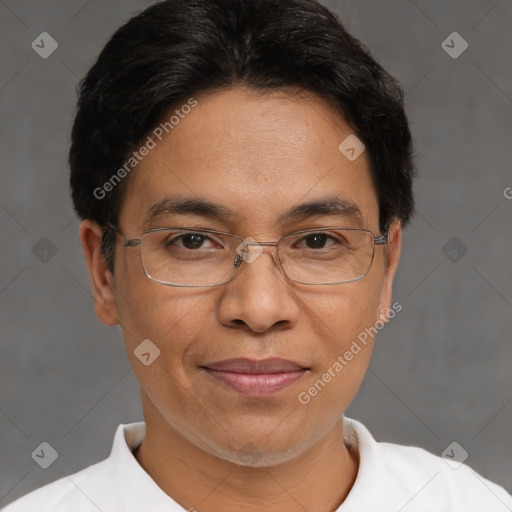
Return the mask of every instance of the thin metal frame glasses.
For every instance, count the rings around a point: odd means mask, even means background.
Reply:
[[[381,236],[376,236],[369,229],[332,226],[295,231],[284,235],[276,242],[258,242],[250,238],[243,239],[236,235],[217,230],[182,227],[169,227],[148,229],[138,238],[128,239],[118,227],[108,223],[112,230],[124,238],[123,247],[140,247],[139,256],[146,276],[151,280],[163,285],[181,287],[212,287],[226,284],[235,277],[243,261],[251,262],[264,251],[266,247],[273,247],[273,258],[276,265],[288,279],[298,283],[314,285],[328,285],[341,284],[360,280],[368,274],[374,259],[375,245],[387,245],[387,229]],[[221,256],[219,250],[207,249],[200,253],[191,249],[176,248],[175,241],[187,235],[227,241],[228,253]],[[301,236],[298,241],[307,240],[308,236],[325,235],[325,232],[331,232],[326,236],[337,242],[337,247],[316,250],[309,248],[293,252],[288,243]],[[307,274],[320,275],[338,272],[342,273],[342,264],[347,265],[347,276],[352,276],[341,280],[323,282],[299,279]],[[208,269],[216,271],[221,268],[226,271],[224,276],[218,281],[202,284],[198,278],[208,273]],[[178,269],[181,265],[197,281],[184,283],[175,278],[171,281],[160,276],[174,273],[175,277],[179,276]],[[181,233],[176,238],[166,237],[167,233]],[[169,267],[171,259],[174,265]]]

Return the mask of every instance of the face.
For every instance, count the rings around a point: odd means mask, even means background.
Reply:
[[[355,395],[365,374],[373,345],[371,337],[351,351],[352,343],[365,329],[374,326],[390,306],[391,285],[400,249],[400,229],[397,223],[391,227],[388,246],[376,246],[373,263],[367,275],[359,281],[334,285],[307,285],[288,280],[272,259],[272,251],[266,251],[250,263],[244,262],[231,282],[217,287],[201,288],[173,287],[155,283],[145,276],[139,257],[139,248],[123,248],[120,236],[117,240],[114,278],[101,266],[99,257],[88,257],[89,266],[103,269],[104,281],[98,278],[95,287],[97,314],[106,324],[121,324],[128,357],[141,387],[145,415],[164,430],[171,429],[201,449],[220,458],[241,464],[240,450],[251,445],[258,453],[262,464],[273,464],[293,459],[323,438],[338,422]],[[262,96],[243,88],[195,97],[199,103],[142,160],[128,182],[118,224],[128,238],[138,237],[148,228],[179,226],[219,230],[259,241],[277,241],[281,236],[294,231],[332,226],[361,227],[379,235],[378,203],[365,151],[352,162],[337,147],[354,131],[329,104],[315,96],[288,95],[283,92]],[[246,392],[223,381],[211,368],[215,363],[236,358],[258,360],[277,358],[291,361],[298,369],[288,383],[273,390]],[[232,213],[218,217],[192,213],[164,213],[148,221],[148,212],[153,205],[178,195],[220,204]],[[299,204],[335,197],[357,207],[358,213],[315,214],[279,221],[279,217]],[[133,353],[145,338],[150,340],[160,349],[160,356],[146,367]],[[386,267],[384,251],[388,251],[389,263]]]

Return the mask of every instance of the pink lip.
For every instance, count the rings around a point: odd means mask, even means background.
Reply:
[[[296,383],[308,369],[294,362],[282,359],[251,360],[244,358],[236,358],[213,363],[203,367],[208,374],[242,394],[254,397],[263,397],[272,395]]]

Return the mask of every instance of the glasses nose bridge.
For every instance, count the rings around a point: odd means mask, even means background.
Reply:
[[[265,246],[277,246],[279,242],[278,241],[272,242],[262,242],[252,241],[248,241],[243,243],[246,245],[250,245]]]
[[[237,266],[241,264],[241,262],[246,260],[245,253],[246,247],[250,246],[254,246],[261,247],[261,253],[257,257],[261,256],[262,253],[265,252],[267,247],[272,248],[272,256],[274,263],[278,268],[281,264],[277,249],[280,241],[268,242],[261,242],[248,240],[244,240],[242,243],[243,247],[242,251],[244,251],[244,256],[237,255],[234,262],[234,265]],[[249,260],[250,263],[255,260]]]

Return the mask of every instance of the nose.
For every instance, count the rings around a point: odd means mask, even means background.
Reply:
[[[273,260],[275,265],[279,267],[280,263],[277,251],[277,246],[278,242],[256,242],[251,238],[247,238],[237,249],[238,254],[235,258],[234,263],[235,266],[239,266],[244,261],[251,263],[262,253],[267,250],[267,252],[272,251]]]
[[[266,243],[247,242],[234,263],[241,266],[232,280],[224,286],[218,307],[219,320],[225,325],[231,327],[244,327],[258,333],[263,333],[272,328],[289,328],[298,322],[299,314],[299,303],[290,282],[281,270],[275,244],[270,242]]]

